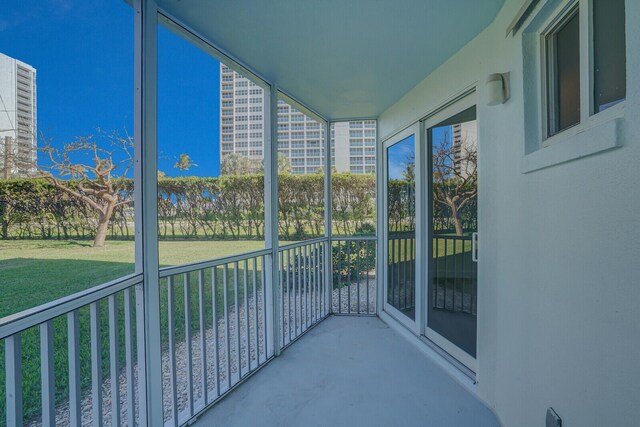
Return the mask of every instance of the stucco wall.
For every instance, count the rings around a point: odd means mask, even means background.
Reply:
[[[640,424],[640,42],[640,1],[627,0],[627,95],[622,122],[621,147],[526,174],[521,171],[525,147],[523,83],[522,33],[505,38],[505,30],[524,0],[508,0],[491,26],[378,118],[381,140],[429,113],[453,95],[478,80],[479,161],[480,179],[479,221],[480,239],[478,335],[478,393],[496,412],[504,426],[543,426],[546,408],[553,405],[567,426],[628,426]],[[511,71],[512,98],[506,105],[486,107],[484,80],[489,73]]]

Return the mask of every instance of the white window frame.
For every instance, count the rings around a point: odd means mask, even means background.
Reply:
[[[594,65],[593,22],[593,0],[563,0],[544,24],[539,36],[540,57],[541,103],[541,111],[540,118],[542,130],[542,149],[562,140],[564,135],[572,135],[581,130],[610,119],[614,116],[618,116],[624,108],[625,100],[601,112],[594,111],[594,82],[593,69]],[[580,123],[552,134],[551,135],[550,118],[551,107],[549,97],[549,85],[553,83],[548,76],[549,65],[548,61],[549,55],[547,43],[547,36],[553,33],[571,17],[577,7],[579,21],[580,57]]]
[[[523,73],[525,108],[525,146],[520,168],[521,172],[526,174],[602,152],[620,147],[622,143],[620,130],[625,117],[626,99],[601,112],[594,111],[593,46],[593,26],[592,22],[593,0],[549,0],[540,4],[538,10],[528,19],[522,34],[524,68]],[[578,7],[580,30],[580,123],[549,136],[547,109],[547,57],[545,37],[570,9]],[[629,58],[629,43],[627,43],[627,58]],[[629,65],[627,60],[627,77]],[[627,84],[627,98],[629,89]],[[629,27],[628,21],[624,24]]]

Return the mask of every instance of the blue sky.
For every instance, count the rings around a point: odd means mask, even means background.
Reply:
[[[388,165],[389,169],[388,173],[390,179],[403,179],[403,173],[406,169],[408,159],[415,157],[415,137],[412,135],[395,144],[388,149]],[[451,135],[451,126],[443,126],[432,129],[432,137],[435,145],[441,142],[446,135],[449,139]]]
[[[30,64],[37,69],[38,129],[58,147],[78,136],[93,134],[96,128],[133,132],[133,10],[122,0],[3,0],[0,15],[0,52]],[[159,85],[158,128],[160,156],[159,169],[170,175],[180,174],[172,167],[176,157],[183,153],[189,154],[198,166],[189,171],[190,175],[217,176],[219,167],[219,63],[212,58],[166,30],[160,29],[159,34],[158,81]]]

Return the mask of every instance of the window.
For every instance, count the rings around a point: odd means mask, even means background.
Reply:
[[[593,68],[594,90],[594,113],[600,112],[624,100],[626,96],[626,54],[625,31],[625,11],[624,0],[593,0],[593,37],[594,59]]]
[[[575,0],[561,12],[551,16],[547,29],[542,32],[544,55],[545,101],[544,105],[546,130],[544,137],[551,137],[569,128],[583,123],[586,119],[603,111],[623,101],[626,97],[626,54],[625,31],[625,0]],[[588,68],[580,65],[589,63]]]
[[[548,82],[547,86],[548,136],[553,135],[579,123],[580,123],[580,38],[578,8],[574,8],[546,37],[547,67],[547,74]]]

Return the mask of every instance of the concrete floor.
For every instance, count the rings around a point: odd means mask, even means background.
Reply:
[[[491,411],[408,342],[376,317],[331,317],[317,326],[196,421],[195,426],[422,426],[468,427],[500,426]]]

